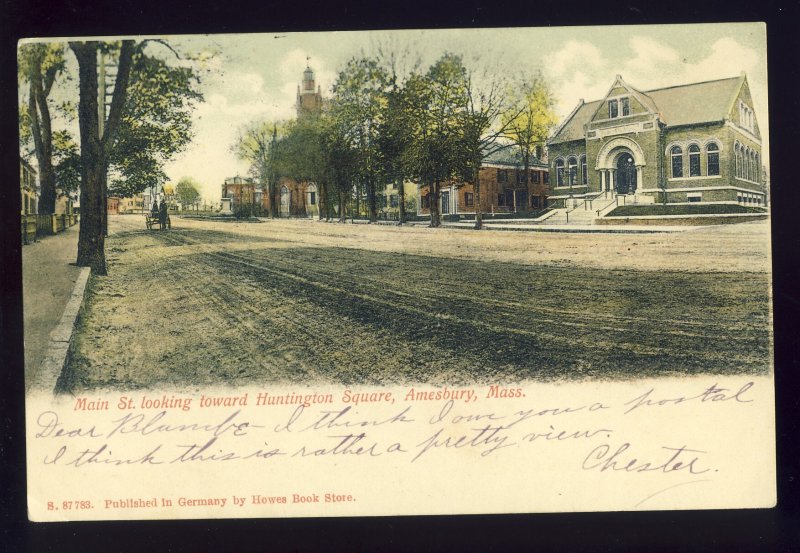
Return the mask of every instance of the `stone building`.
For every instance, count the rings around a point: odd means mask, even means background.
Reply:
[[[765,191],[761,181],[761,138],[746,75],[737,77],[643,91],[633,88],[618,75],[604,98],[587,103],[581,100],[548,142],[551,177],[549,199],[578,198],[617,194],[625,195],[631,203],[667,202],[679,204],[697,202],[765,205]]]
[[[537,156],[531,156],[528,183],[524,179],[524,165],[516,148],[509,146],[486,157],[479,171],[482,213],[525,213],[535,211],[545,206],[548,192],[549,175],[547,162],[540,160],[543,156],[541,147],[536,149]],[[441,215],[464,214],[468,215],[476,213],[476,203],[474,185],[469,182],[450,182],[442,185],[439,201]],[[429,215],[431,199],[428,186],[421,184],[418,188],[418,215]]]

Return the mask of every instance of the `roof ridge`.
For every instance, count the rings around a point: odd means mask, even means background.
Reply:
[[[647,93],[676,88],[706,84],[714,82],[719,82],[729,80],[737,80],[741,78],[741,76],[736,76],[734,77],[729,77],[717,79],[712,79],[704,81],[673,85],[647,90],[641,92]]]

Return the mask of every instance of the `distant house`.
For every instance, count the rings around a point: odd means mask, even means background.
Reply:
[[[391,220],[397,220],[399,217],[400,198],[398,184],[393,182],[386,185],[383,190],[379,192],[379,211],[382,217]],[[414,214],[417,210],[418,195],[417,184],[407,180],[404,184],[404,192],[407,214]]]
[[[581,100],[548,142],[551,178],[549,193],[552,199],[606,195],[625,195],[635,202],[665,201],[676,204],[697,202],[765,205],[765,191],[761,181],[761,137],[746,76],[641,91],[631,86],[618,75],[606,95],[601,99],[586,103]]]
[[[38,212],[37,203],[38,182],[37,181],[37,171],[26,161],[20,157],[20,183],[21,205],[21,215],[34,214]]]
[[[142,194],[138,194],[131,197],[127,197],[119,198],[118,211],[120,214],[141,213],[145,210],[144,195]]]
[[[524,164],[520,155],[515,147],[510,145],[486,157],[479,171],[481,212],[486,213],[515,213],[535,211],[545,206],[548,190],[549,175],[547,163],[537,156],[531,156],[527,184],[524,178]],[[473,182],[449,182],[442,186],[439,200],[441,214],[476,214],[476,202]],[[427,185],[420,185],[418,189],[418,213],[422,215],[430,215],[431,196]],[[537,148],[537,154],[543,157],[542,148]]]
[[[231,199],[231,207],[235,207],[245,205],[261,205],[262,201],[262,192],[259,186],[253,178],[238,176],[226,178],[221,187],[222,191],[221,197]]]

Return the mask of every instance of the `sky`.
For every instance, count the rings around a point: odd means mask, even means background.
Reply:
[[[237,159],[231,149],[241,127],[253,121],[286,119],[294,116],[296,92],[307,62],[315,72],[316,80],[327,96],[338,72],[351,57],[374,52],[379,48],[409,52],[409,59],[419,59],[424,69],[447,51],[463,55],[467,64],[479,71],[500,71],[509,76],[541,71],[554,93],[559,122],[571,112],[581,98],[588,102],[604,96],[618,73],[632,87],[642,90],[737,76],[746,72],[762,136],[764,159],[769,160],[766,49],[766,27],[760,23],[730,24],[476,29],[217,35],[190,35],[163,37],[183,51],[209,55],[202,68],[201,88],[205,101],[196,106],[193,142],[164,168],[173,182],[187,175],[200,183],[203,198],[218,202],[224,178],[248,173],[248,164]]]

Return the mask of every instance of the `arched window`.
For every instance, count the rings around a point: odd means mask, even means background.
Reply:
[[[744,153],[744,177],[747,181],[751,179],[751,151],[749,147],[746,147]]]
[[[570,157],[568,160],[568,182],[570,186],[576,184],[577,176],[577,159],[574,157]]]
[[[715,143],[711,142],[706,146],[707,162],[707,175],[712,176],[717,176],[720,174],[719,159],[719,146]]]
[[[671,156],[672,178],[679,178],[683,177],[683,154],[681,146],[674,146],[671,150]]]
[[[754,150],[751,150],[751,173],[750,180],[754,182],[758,180],[758,167],[756,161],[756,154]]]
[[[564,186],[564,163],[563,159],[558,159],[556,162],[556,186]]]
[[[580,159],[581,169],[581,184],[588,185],[588,171],[586,157],[584,154]]]
[[[688,147],[689,157],[689,177],[697,176],[701,176],[700,152],[700,148],[697,144],[693,144]]]
[[[741,176],[741,166],[740,147],[737,141],[734,146],[735,173],[736,178]]]

